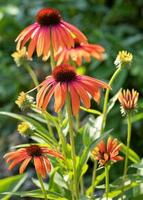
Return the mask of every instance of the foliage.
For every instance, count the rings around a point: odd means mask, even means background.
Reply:
[[[102,139],[106,140],[109,135],[119,138],[122,144],[122,152],[125,156],[128,150],[129,165],[128,169],[130,173],[127,175],[126,180],[122,175],[122,164],[112,166],[110,176],[110,190],[108,194],[109,198],[118,199],[124,193],[126,199],[142,199],[143,197],[141,188],[143,180],[142,175],[142,164],[141,159],[143,155],[142,144],[142,120],[143,116],[142,111],[143,110],[142,99],[138,103],[138,112],[133,115],[132,120],[132,138],[130,148],[126,147],[126,130],[127,122],[121,115],[118,101],[117,100],[121,88],[135,88],[141,95],[143,91],[142,86],[143,73],[141,73],[142,67],[143,47],[143,33],[142,14],[143,2],[139,0],[135,2],[121,0],[117,1],[97,0],[98,1],[90,0],[50,1],[46,0],[42,1],[33,1],[29,4],[28,0],[23,1],[13,0],[12,2],[9,0],[6,1],[0,0],[0,20],[1,24],[0,29],[0,60],[1,58],[0,67],[1,73],[0,78],[1,82],[0,89],[0,102],[1,106],[0,110],[1,148],[2,155],[11,145],[11,136],[14,137],[16,130],[16,123],[27,122],[30,126],[32,130],[25,138],[21,137],[16,140],[13,145],[17,148],[26,146],[29,142],[33,144],[38,143],[61,151],[61,145],[58,139],[60,130],[68,137],[69,125],[67,119],[63,119],[62,124],[59,120],[58,116],[53,113],[53,107],[51,103],[46,114],[37,109],[34,102],[32,108],[26,111],[20,111],[16,106],[15,101],[20,91],[27,91],[33,88],[34,84],[26,67],[17,67],[10,56],[15,50],[15,46],[14,41],[20,31],[33,22],[35,14],[41,7],[53,7],[61,10],[62,14],[67,21],[77,26],[89,38],[89,42],[101,44],[106,49],[106,56],[104,61],[100,62],[92,59],[90,63],[84,63],[81,67],[81,71],[88,75],[108,82],[116,69],[113,63],[119,50],[125,50],[130,51],[134,57],[133,62],[128,67],[124,67],[119,75],[115,80],[109,96],[107,122],[102,136],[100,130],[103,117],[104,94],[102,96],[101,102],[98,106],[93,100],[90,110],[81,106],[80,111],[81,127],[78,129],[75,123],[76,136],[74,136],[76,153],[76,169],[78,184],[82,182],[84,176],[84,192],[79,196],[80,200],[87,200],[93,191],[93,200],[107,195],[104,192],[104,185],[105,173],[102,167],[98,169],[96,178],[91,186],[91,180],[93,164],[91,156],[91,151]],[[44,182],[47,193],[47,198],[61,200],[72,199],[72,194],[68,187],[73,177],[72,161],[71,152],[72,147],[69,143],[67,146],[67,163],[65,163],[51,159],[54,170],[49,174],[49,181]],[[5,178],[5,174],[1,174],[0,186],[1,199],[9,199],[11,195],[23,197],[38,198],[44,198],[41,186],[36,178],[33,182],[38,189],[23,191],[18,189],[26,181],[27,175],[17,175]],[[45,74],[49,74],[50,68],[50,61],[43,63],[40,58],[35,58],[30,63],[30,68],[34,71],[40,83],[45,78]],[[50,133],[49,124],[54,132],[54,136]],[[19,145],[19,139],[24,144]],[[62,114],[65,116],[65,109]]]

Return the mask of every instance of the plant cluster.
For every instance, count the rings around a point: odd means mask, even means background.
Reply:
[[[31,139],[29,143],[16,146],[15,149],[5,154],[4,158],[9,165],[9,171],[19,165],[19,173],[23,174],[30,163],[32,163],[38,178],[35,182],[39,189],[30,191],[13,191],[6,195],[18,195],[22,197],[28,197],[48,199],[67,200],[88,200],[117,198],[127,199],[127,192],[132,188],[139,186],[142,181],[142,177],[138,172],[134,174],[129,174],[129,159],[134,162],[130,167],[138,168],[139,158],[134,151],[130,149],[132,125],[132,117],[137,108],[139,93],[135,90],[126,90],[120,89],[115,96],[110,99],[110,92],[114,86],[114,82],[124,68],[131,63],[133,58],[132,54],[126,51],[120,51],[116,58],[114,63],[116,68],[108,84],[102,81],[78,72],[79,67],[83,61],[90,62],[92,57],[100,61],[104,59],[105,48],[97,44],[90,44],[86,36],[76,27],[63,19],[59,10],[52,8],[43,8],[37,13],[35,22],[27,27],[20,33],[16,39],[17,44],[16,51],[12,55],[17,65],[25,68],[31,77],[35,86],[29,91],[25,92],[21,91],[18,98],[15,102],[24,114],[19,114],[4,112],[0,112],[1,114],[16,118],[22,122],[18,126],[18,131],[22,137],[27,137]],[[127,144],[125,145],[114,136],[114,130],[106,130],[107,118],[109,113],[114,107],[116,101],[119,101],[121,106],[121,113],[127,120]],[[35,73],[30,64],[34,56],[41,57],[43,62],[50,60],[51,74],[50,72],[40,84]],[[110,170],[113,164],[120,161],[124,164],[123,176],[118,178],[118,181],[110,182]],[[97,116],[94,122],[97,131],[91,132],[89,124],[82,122],[80,112],[86,112],[87,115],[93,114]],[[93,108],[91,102],[92,98],[99,105],[102,91],[105,90],[104,102],[102,112]],[[89,184],[85,184],[85,177],[90,166],[89,161],[93,162],[92,176]],[[21,180],[26,180],[27,175],[21,175]],[[48,110],[51,103],[52,110]],[[35,99],[33,94],[37,93]]]

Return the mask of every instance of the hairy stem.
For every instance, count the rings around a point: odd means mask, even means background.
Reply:
[[[68,92],[67,99],[67,111],[68,115],[69,127],[70,143],[71,143],[71,154],[73,165],[73,175],[74,181],[73,185],[74,189],[74,195],[76,200],[78,200],[78,186],[77,181],[76,166],[76,156],[75,147],[74,134],[72,120],[72,114],[71,107],[70,96]]]
[[[108,200],[109,186],[109,170],[108,165],[105,165],[105,190],[106,200]]]
[[[124,166],[124,178],[126,178],[128,167],[128,160],[129,152],[131,137],[131,114],[132,113],[128,112],[127,117],[127,123],[128,125],[127,130],[128,128],[127,133],[127,145],[126,154]]]
[[[44,185],[43,180],[40,174],[37,173],[37,175],[39,182],[41,186],[41,189],[43,193],[44,197],[45,200],[48,200],[46,191]]]
[[[104,103],[103,108],[103,116],[101,128],[101,133],[103,133],[105,125],[106,125],[107,113],[107,108],[108,104],[109,96],[110,89],[107,89],[105,95]],[[111,78],[109,82],[109,86],[112,86],[113,83],[115,79],[116,79],[120,72],[122,67],[120,66],[119,66]]]

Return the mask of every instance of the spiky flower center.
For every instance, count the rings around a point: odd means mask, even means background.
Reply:
[[[59,24],[62,18],[61,19],[61,15],[60,13],[57,9],[49,8],[43,8],[45,9],[41,9],[37,14],[36,19],[39,24],[45,26],[50,26]]]
[[[29,156],[33,156],[31,157],[38,156],[42,156],[42,151],[40,147],[36,145],[32,145],[28,147],[26,148],[28,149],[26,149]]]
[[[55,69],[54,69],[52,74],[53,74],[54,79],[58,82],[70,82],[76,79],[76,74],[75,70],[72,66],[68,65],[62,65],[55,67]]]

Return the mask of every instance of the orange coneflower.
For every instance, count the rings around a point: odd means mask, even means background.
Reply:
[[[118,99],[121,105],[121,112],[123,115],[127,114],[125,113],[129,111],[134,111],[136,109],[138,100],[139,94],[136,90],[132,89],[131,92],[128,88],[127,90],[124,90],[119,93]]]
[[[20,167],[19,172],[20,174],[24,172],[27,166],[32,159],[33,159],[36,172],[42,176],[44,179],[46,176],[48,174],[46,173],[51,171],[51,164],[47,156],[48,155],[53,156],[58,158],[63,159],[63,156],[59,153],[46,147],[41,147],[37,145],[32,145],[12,152],[6,153],[4,157],[6,160],[6,162],[10,163],[9,170],[11,170],[17,165],[22,162],[21,166]]]
[[[121,144],[118,144],[118,143],[117,139],[112,139],[114,138],[109,137],[107,142],[107,146],[103,140],[96,146],[92,152],[92,155],[94,159],[99,161],[100,166],[104,166],[108,163],[111,162],[115,162],[125,159],[119,155],[119,152],[121,148]]]
[[[67,96],[68,91],[69,92],[71,99],[72,109],[74,116],[78,113],[80,105],[80,100],[81,100],[86,108],[90,108],[90,95],[93,97],[96,102],[99,102],[100,96],[100,89],[103,88],[109,88],[108,84],[105,83],[101,81],[88,76],[81,75],[77,75],[75,69],[71,66],[67,64],[63,64],[65,65],[61,65],[54,68],[52,75],[46,77],[46,80],[41,83],[40,86],[41,87],[37,95],[37,106],[42,109],[45,110],[48,105],[50,100],[54,93],[55,101],[55,111],[58,112],[60,111],[64,104]]]
[[[59,48],[60,47],[67,47],[69,48],[74,46],[74,38],[78,38],[80,40],[78,41],[86,42],[87,40],[83,33],[79,31],[76,27],[68,23],[63,20],[60,13],[57,9],[49,8],[45,8],[40,10],[37,14],[35,23],[29,26],[22,31],[16,39],[17,43],[17,50],[21,49],[27,42],[31,39],[31,40],[28,46],[28,57],[31,58],[35,49],[36,49],[37,53],[38,57],[39,56],[43,55],[43,60],[47,60],[50,54],[50,33],[52,36],[52,42],[55,53]]]
[[[74,47],[69,48],[65,47],[64,49],[59,50],[59,51],[55,57],[56,62],[57,60],[57,65],[60,65],[62,63],[69,63],[70,59],[72,59],[77,65],[81,65],[82,63],[82,59],[84,58],[87,62],[91,62],[90,61],[91,56],[97,59],[98,60],[102,60],[103,58],[104,48],[102,46],[94,44],[85,43],[81,42],[77,39],[75,39],[74,42]]]

